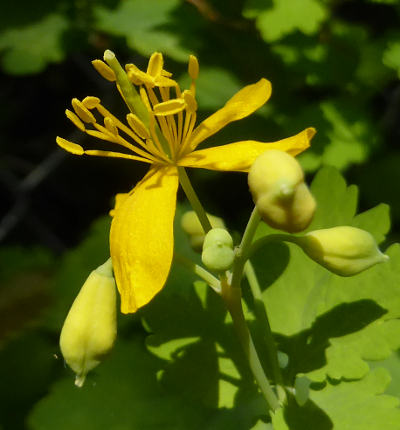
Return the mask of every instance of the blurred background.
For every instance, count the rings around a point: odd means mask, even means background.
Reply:
[[[188,55],[194,53],[200,60],[200,76],[198,82],[199,121],[217,110],[239,89],[264,77],[272,81],[273,93],[269,102],[249,118],[232,124],[205,142],[204,146],[222,144],[244,139],[276,141],[313,125],[318,131],[310,149],[299,158],[310,179],[320,166],[331,165],[342,171],[348,182],[360,186],[360,211],[384,202],[391,206],[392,230],[390,241],[398,240],[400,233],[400,151],[398,147],[400,135],[400,2],[395,0],[159,0],[42,0],[34,4],[27,0],[16,2],[7,1],[0,18],[1,165],[0,170],[1,207],[0,228],[0,380],[4,385],[0,395],[0,429],[25,429],[27,418],[36,404],[48,391],[51,384],[63,371],[58,354],[57,335],[70,303],[88,272],[107,258],[109,213],[115,193],[129,191],[145,171],[147,166],[122,160],[75,157],[60,150],[54,142],[57,135],[89,147],[90,139],[76,130],[63,114],[73,97],[98,96],[111,112],[124,114],[124,107],[113,85],[101,78],[89,62],[102,56],[105,49],[114,50],[121,63],[133,63],[144,69],[152,52],[159,51],[165,55],[165,66],[185,87]],[[190,173],[194,186],[209,212],[224,217],[230,228],[242,230],[252,206],[245,176],[241,174],[224,174],[197,170]]]

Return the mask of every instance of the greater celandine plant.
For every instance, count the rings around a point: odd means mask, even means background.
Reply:
[[[128,109],[125,122],[118,119],[102,105],[99,98],[91,96],[72,100],[73,111],[66,109],[66,115],[77,128],[91,136],[121,147],[121,151],[88,149],[57,136],[57,144],[73,154],[123,158],[150,164],[149,172],[128,194],[117,194],[110,234],[110,259],[91,273],[73,304],[62,329],[60,345],[65,360],[76,374],[76,385],[82,386],[86,376],[112,348],[116,335],[116,286],[120,294],[122,313],[132,313],[146,305],[165,285],[174,255],[174,239],[173,226],[178,185],[182,187],[193,209],[182,218],[182,226],[195,249],[201,251],[203,267],[181,256],[177,258],[210,286],[221,297],[232,318],[235,330],[255,379],[270,411],[277,411],[287,400],[287,391],[279,368],[278,353],[265,312],[256,312],[256,318],[264,318],[265,338],[272,365],[273,382],[267,378],[243,313],[241,284],[243,276],[247,278],[253,294],[258,294],[260,289],[250,257],[264,242],[285,241],[294,243],[303,249],[307,256],[334,273],[344,276],[352,276],[388,258],[380,252],[372,236],[366,231],[350,226],[342,226],[298,234],[307,228],[313,218],[316,203],[304,179],[304,174],[295,156],[307,148],[315,132],[314,128],[307,128],[296,135],[271,143],[249,140],[198,150],[199,144],[231,122],[248,116],[264,104],[271,95],[271,85],[265,78],[242,89],[219,110],[196,126],[196,82],[199,72],[197,57],[190,56],[188,70],[191,81],[190,88],[183,91],[165,68],[162,55],[155,52],[150,59],[145,73],[131,63],[122,68],[112,51],[104,52],[104,61],[94,60],[93,65],[104,78],[115,83]],[[239,245],[235,247],[232,238],[221,219],[208,215],[199,200],[185,171],[186,166],[222,171],[236,171],[248,173],[248,182],[255,205]],[[254,241],[255,230],[262,221],[284,233],[268,235]]]

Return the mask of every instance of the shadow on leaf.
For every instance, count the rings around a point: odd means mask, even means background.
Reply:
[[[385,314],[386,310],[381,307],[374,301],[365,299],[350,303],[344,303],[339,305],[317,318],[311,328],[291,337],[277,336],[280,349],[288,354],[290,358],[287,375],[291,380],[297,373],[308,372],[320,368],[326,364],[325,350],[330,344],[329,339],[344,336],[358,331],[362,329]]]

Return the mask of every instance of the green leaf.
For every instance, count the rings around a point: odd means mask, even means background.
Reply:
[[[3,53],[2,64],[4,69],[7,73],[19,75],[26,74],[31,74],[41,72],[49,63],[62,61],[64,57],[61,41],[61,37],[68,25],[66,18],[59,14],[53,13],[46,16],[41,20],[32,24],[19,28],[15,28],[8,29],[0,33],[0,49]]]
[[[398,76],[400,77],[400,40],[397,38],[389,41],[388,45],[383,54],[382,60],[384,64],[388,67],[393,69],[397,71]]]
[[[390,229],[390,207],[385,204],[379,204],[379,205],[358,215],[354,217],[352,222],[352,226],[360,228],[369,231],[373,235],[375,239],[378,244],[384,241],[386,236]]]
[[[160,428],[174,430],[192,428],[191,424],[198,421],[196,408],[186,403],[184,407],[180,400],[172,396],[166,396],[157,381],[157,373],[160,367],[161,361],[148,353],[143,346],[142,338],[137,337],[128,341],[119,341],[110,359],[99,366],[97,371],[90,376],[81,390],[74,386],[72,375],[59,381],[52,387],[51,392],[36,405],[29,418],[29,428],[36,430],[47,428],[53,428],[69,430],[73,428],[84,428],[88,430],[111,429],[153,429]]]
[[[322,22],[326,19],[327,11],[320,1],[314,0],[293,0],[290,2],[283,0],[273,0],[273,7],[264,9],[262,12],[257,14],[256,24],[261,33],[262,37],[269,42],[278,40],[284,36],[298,30],[306,34],[313,34],[317,32]],[[248,17],[253,17],[255,12],[251,8],[247,14],[245,8],[244,15]]]
[[[369,366],[373,369],[380,367],[384,368],[389,372],[391,376],[391,380],[385,392],[387,394],[395,396],[400,399],[400,355],[399,351],[395,351],[391,356],[386,359],[382,361],[374,361],[369,362]]]
[[[300,156],[301,163],[307,171],[323,165],[330,165],[342,170],[353,164],[365,161],[372,149],[376,147],[379,137],[378,131],[374,125],[369,115],[359,103],[343,99],[332,99],[315,106],[310,106],[302,111],[295,121],[286,118],[282,122],[282,126],[286,125],[291,130],[295,125],[297,130],[301,128],[300,124],[308,124],[314,126],[317,130],[317,134],[312,141],[311,148]]]
[[[95,8],[96,24],[98,29],[106,32],[112,35],[126,37],[127,45],[143,55],[148,56],[156,51],[160,51],[178,61],[187,61],[190,52],[182,46],[179,33],[168,27],[172,19],[171,13],[180,5],[180,0],[164,0],[160,2],[159,0],[127,0],[120,3],[116,9],[110,10],[100,5]]]
[[[318,428],[318,430],[341,429],[363,430],[367,429],[376,430],[398,430],[400,419],[399,399],[383,394],[390,380],[389,374],[383,369],[376,369],[361,381],[345,382],[338,384],[327,383],[322,389],[311,390],[310,396],[311,400],[303,407],[299,407],[292,401],[284,408],[279,410],[273,417],[274,430],[287,430],[291,429],[302,430],[307,430],[311,428]]]

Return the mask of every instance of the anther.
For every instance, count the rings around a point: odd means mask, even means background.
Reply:
[[[126,117],[129,125],[136,134],[140,137],[144,139],[146,139],[150,138],[150,134],[147,128],[144,124],[135,114],[129,113]]]
[[[90,110],[94,108],[100,103],[100,99],[97,97],[91,96],[87,96],[82,100],[82,104],[88,109]]]
[[[114,72],[107,64],[100,60],[97,59],[92,61],[92,65],[101,76],[107,80],[111,82],[113,82],[117,79]]]
[[[87,123],[96,123],[96,120],[92,113],[83,105],[83,103],[76,98],[72,99],[72,106],[75,112],[81,120]]]
[[[66,117],[79,129],[84,132],[86,131],[85,127],[83,123],[75,113],[67,109],[65,111]]]
[[[75,155],[82,155],[84,154],[84,150],[81,146],[77,144],[57,136],[56,141],[57,144],[63,149]]]

